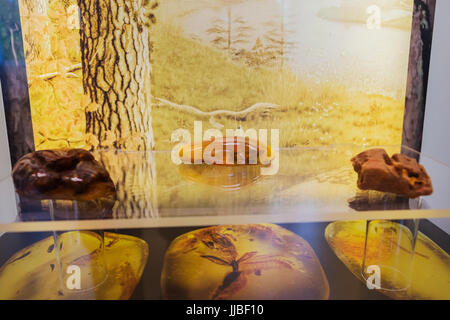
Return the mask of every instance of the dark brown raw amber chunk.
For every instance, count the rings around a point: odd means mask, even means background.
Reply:
[[[422,195],[430,195],[433,191],[431,180],[423,166],[417,163],[415,159],[406,156],[402,154],[395,154],[390,158],[384,149],[370,149],[359,154],[351,159],[354,169],[358,174],[358,179],[357,184],[360,189],[365,190],[375,190],[385,192],[389,192],[406,196],[410,198],[415,198]]]
[[[63,149],[61,150],[43,150],[30,153],[22,157],[15,165],[12,173],[16,191],[21,196],[32,199],[50,199],[73,200],[87,201],[102,198],[112,198],[115,194],[115,186],[105,168],[98,162],[95,159],[91,153],[82,149]]]

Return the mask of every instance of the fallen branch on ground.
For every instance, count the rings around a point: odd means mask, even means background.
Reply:
[[[257,103],[245,109],[240,111],[222,110],[217,110],[208,112],[200,110],[192,106],[186,105],[182,105],[160,98],[154,97],[152,98],[158,102],[152,106],[160,107],[165,105],[175,109],[190,113],[192,113],[200,116],[209,117],[222,115],[226,116],[235,117],[235,116],[242,117],[254,111],[259,110],[267,111],[270,109],[275,109],[280,107],[276,104],[268,103]]]

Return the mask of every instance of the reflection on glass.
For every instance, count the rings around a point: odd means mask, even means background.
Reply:
[[[86,237],[82,239],[80,231],[64,232],[53,232],[53,233],[55,255],[57,264],[61,290],[58,293],[62,295],[68,294],[68,290],[73,292],[93,290],[104,282],[108,276],[104,258],[104,236],[103,231],[90,232],[92,237]],[[49,200],[49,210],[51,219],[55,220],[54,200]],[[77,201],[73,201],[73,218],[78,219],[78,210]]]
[[[61,290],[58,293],[62,295],[75,294],[86,294],[92,298],[95,298],[95,289],[100,286],[106,281],[108,274],[104,254],[104,235],[102,231],[90,232],[88,237],[81,237],[81,231],[74,231],[70,232],[54,232],[54,238],[55,244],[54,248],[56,257]]]
[[[245,166],[247,165],[237,166],[231,166],[209,165],[204,164],[198,165],[186,165],[184,164],[179,166],[179,172],[184,178],[200,184],[217,187],[227,190],[237,190],[254,183],[261,178],[261,166],[257,165]]]
[[[349,207],[357,211],[382,210],[396,210],[419,209],[421,208],[421,198],[410,199],[407,197],[390,193],[382,192],[371,190],[358,190],[353,198],[348,199],[348,203]]]
[[[375,289],[379,289],[391,291],[404,291],[408,290],[411,284],[414,254],[419,222],[419,220],[406,220],[396,221],[374,220],[372,221],[367,221],[366,232],[366,237],[362,267],[362,274],[363,278],[372,284]]]
[[[422,300],[426,299],[439,300],[450,298],[450,286],[446,285],[450,280],[450,258],[449,254],[429,238],[422,233],[418,232],[414,253],[414,258],[411,263],[411,255],[408,251],[409,239],[411,235],[411,229],[403,224],[398,225],[394,222],[373,221],[369,240],[366,244],[367,221],[339,221],[328,224],[325,231],[325,237],[330,247],[336,255],[345,265],[353,275],[367,285],[367,278],[374,276],[374,268],[367,273],[364,280],[362,269],[364,254],[365,250],[367,258],[365,264],[366,272],[371,263],[378,265],[387,264],[393,267],[399,267],[408,272],[412,262],[413,273],[408,290],[379,290],[385,295],[394,299]],[[380,286],[400,289],[405,286],[406,282],[402,276],[395,277],[396,272],[386,273],[380,267]],[[394,231],[404,230],[403,236],[404,244],[401,249],[398,245],[400,241],[394,244],[399,237],[395,237]],[[384,230],[388,230],[384,237]],[[378,232],[374,231],[375,226]],[[393,275],[392,280],[389,274]]]
[[[341,145],[328,147],[292,148],[279,150],[279,169],[276,175],[261,175],[262,166],[254,165],[227,166],[219,165],[176,165],[171,158],[171,152],[133,152],[108,150],[95,152],[96,157],[109,168],[113,168],[111,176],[117,190],[116,200],[100,199],[90,202],[54,200],[55,219],[74,219],[77,215],[75,209],[78,208],[78,219],[127,218],[140,218],[199,214],[199,208],[208,208],[207,215],[270,214],[284,213],[294,217],[310,213],[317,215],[330,214],[337,215],[359,211],[382,210],[420,210],[423,198],[409,199],[392,194],[374,191],[360,191],[357,186],[357,174],[353,169],[350,160],[353,156],[363,151],[366,147],[350,145]],[[50,220],[48,201],[27,201],[20,199],[20,219],[25,220]],[[450,179],[450,166],[428,159],[427,166],[432,180]],[[447,198],[446,188],[435,188],[433,198]],[[383,147],[390,153],[399,151],[401,146]],[[9,181],[2,179],[0,185],[4,185]],[[238,192],[224,192],[224,190],[237,190]],[[421,155],[421,159],[427,159],[425,155]]]

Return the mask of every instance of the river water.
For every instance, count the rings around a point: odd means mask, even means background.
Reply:
[[[262,38],[268,31],[267,22],[280,23],[283,16],[288,41],[291,45],[287,49],[286,58],[291,69],[303,79],[311,79],[317,82],[331,81],[358,90],[400,98],[405,94],[410,37],[410,31],[380,26],[380,29],[370,29],[364,24],[331,21],[321,18],[317,14],[320,9],[340,6],[343,0],[249,0],[245,1],[233,0],[231,6],[232,19],[240,17],[253,29],[249,33],[249,42],[243,46],[250,50],[258,36]],[[227,21],[227,3],[221,0],[179,1],[170,10],[178,14],[183,13],[180,19],[175,19],[187,35],[207,42],[211,41],[212,35],[207,32],[217,18]],[[401,10],[389,11],[381,7],[381,14],[393,18],[403,16],[409,13]]]

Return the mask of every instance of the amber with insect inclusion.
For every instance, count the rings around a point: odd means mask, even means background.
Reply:
[[[321,265],[314,251],[304,239],[288,230],[274,224],[249,224],[247,225],[224,225],[200,229],[181,235],[172,242],[166,253],[161,277],[162,295],[164,299],[232,300],[237,299],[251,300],[256,299],[329,299],[329,284]]]

